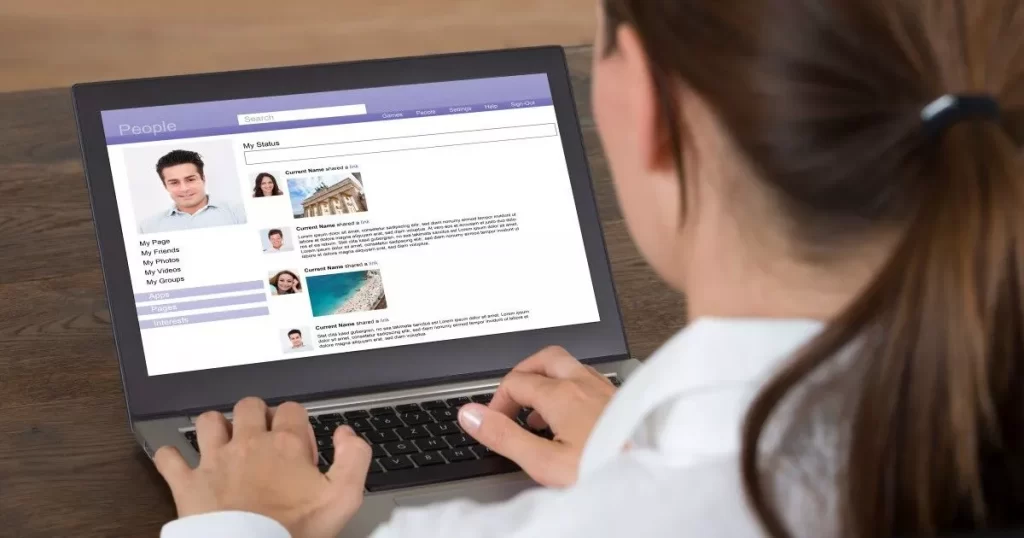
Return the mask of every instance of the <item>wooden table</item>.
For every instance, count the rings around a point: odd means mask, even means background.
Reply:
[[[0,536],[20,537],[157,536],[162,524],[174,517],[173,503],[161,479],[130,436],[82,170],[68,89],[0,94],[0,339]],[[570,49],[571,66],[616,284],[633,354],[644,358],[684,322],[682,301],[658,280],[632,246],[615,200],[604,158],[600,151],[589,106],[589,46]]]

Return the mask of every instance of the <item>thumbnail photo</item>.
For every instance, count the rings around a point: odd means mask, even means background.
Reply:
[[[264,254],[270,254],[284,252],[290,252],[294,250],[294,237],[291,228],[286,227],[265,229],[259,232]]]
[[[287,295],[303,293],[303,286],[298,271],[286,270],[271,272],[267,282],[270,288],[272,295]]]
[[[318,317],[357,312],[386,309],[387,305],[384,289],[379,269],[328,274],[306,277],[313,316]]]
[[[252,193],[253,198],[280,196],[285,195],[279,184],[277,178],[278,173],[274,172],[259,172],[253,175],[252,184],[253,184]]]
[[[238,186],[238,174],[231,144],[225,140],[136,147],[125,150],[125,163],[138,234],[166,232],[245,224],[246,216]]]
[[[360,171],[336,174],[290,178],[287,180],[290,199],[294,218],[303,218],[364,212],[368,210]]]
[[[281,331],[282,348],[285,353],[308,351],[315,349],[314,335],[308,328],[309,327],[290,327]]]

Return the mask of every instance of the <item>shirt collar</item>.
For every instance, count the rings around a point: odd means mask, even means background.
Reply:
[[[213,198],[209,195],[207,195],[207,203],[208,204],[191,216],[197,215],[205,211],[210,208],[219,208],[219,204],[215,202]],[[177,208],[176,204],[173,204],[167,213],[168,216],[181,215],[187,215],[189,214],[181,211]]]
[[[720,318],[699,318],[678,332],[645,361],[616,394],[598,421],[587,442],[580,464],[580,476],[597,468],[617,455],[639,425],[653,410],[684,393],[715,387],[753,383],[761,384],[771,376],[779,365],[818,333],[824,325],[819,321],[798,319]]]

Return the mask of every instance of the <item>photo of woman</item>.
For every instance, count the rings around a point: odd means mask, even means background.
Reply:
[[[283,194],[279,187],[275,177],[271,173],[262,172],[255,177],[253,192],[253,197],[263,197],[278,196]]]
[[[285,295],[298,293],[302,293],[302,286],[300,278],[294,272],[287,270],[282,270],[270,277],[269,281],[272,295]]]

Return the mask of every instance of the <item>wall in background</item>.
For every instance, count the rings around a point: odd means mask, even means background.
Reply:
[[[66,86],[76,82],[208,71],[338,61],[353,59],[545,44],[576,45],[591,42],[595,26],[595,0],[299,0],[173,0],[165,3],[154,0],[0,0],[0,33],[6,46],[0,47],[0,92]]]

